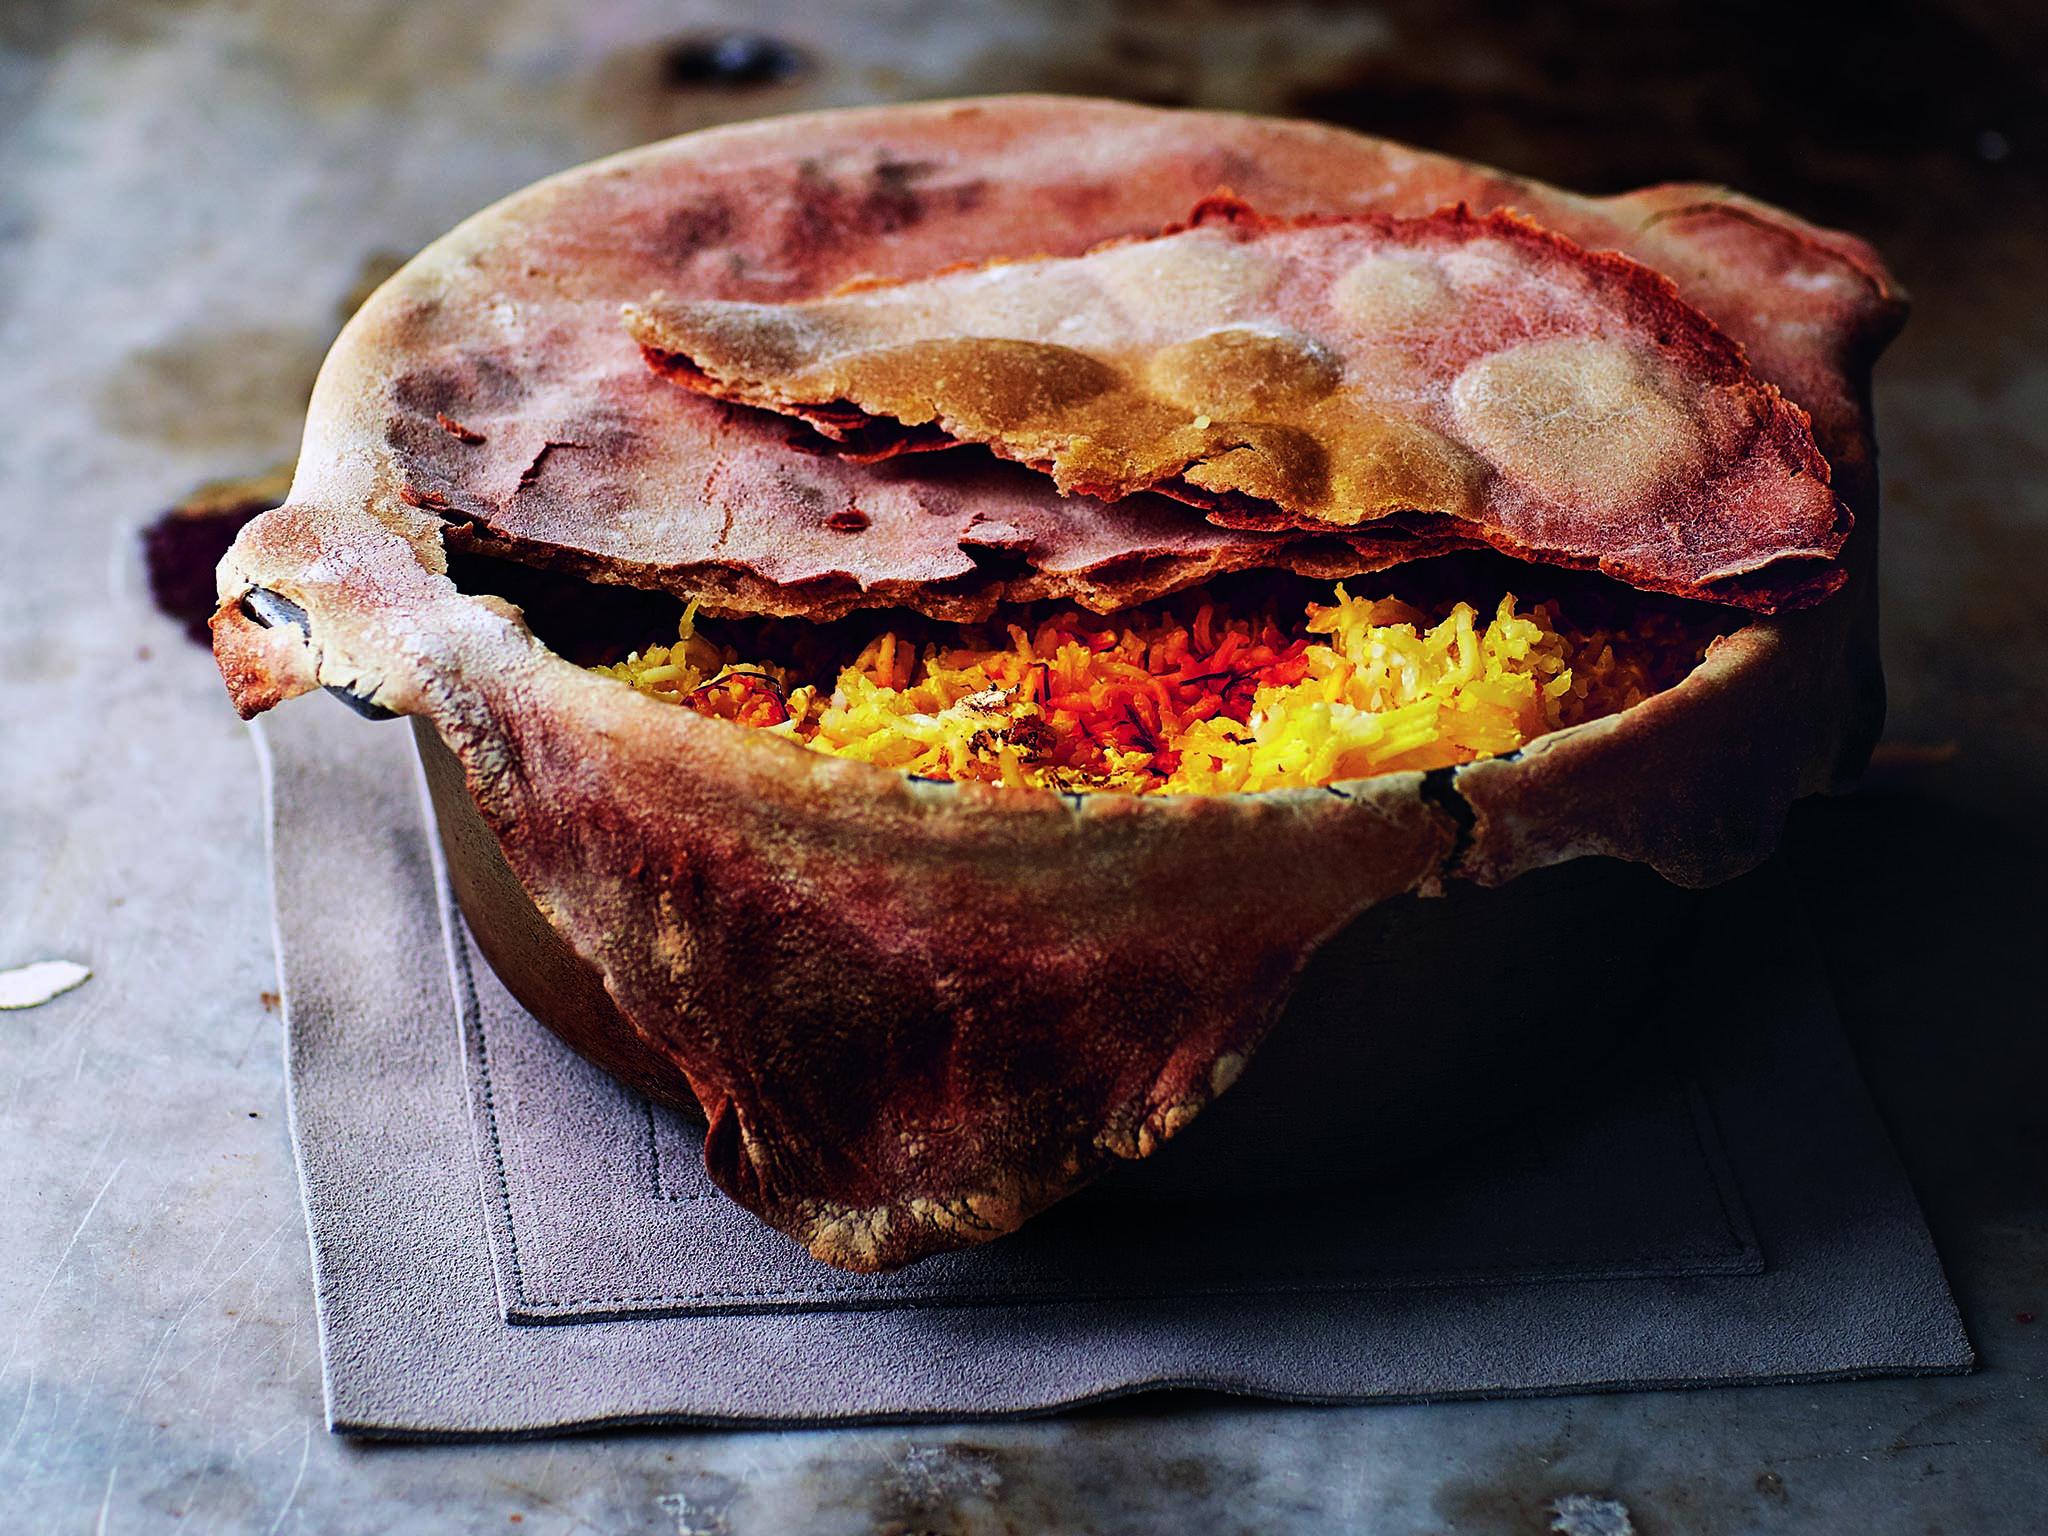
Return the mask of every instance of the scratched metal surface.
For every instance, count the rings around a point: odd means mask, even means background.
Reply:
[[[72,5],[13,0],[0,10],[0,916],[0,966],[57,955],[89,960],[96,977],[47,1007],[0,1016],[0,1525],[35,1532],[749,1532],[1544,1531],[1570,1494],[1618,1500],[1639,1532],[2038,1530],[2048,1503],[2048,1138],[2040,915],[2048,906],[2038,804],[2048,752],[2040,580],[2048,571],[2048,319],[2036,301],[2048,218],[2044,21],[2024,8],[1890,6],[1852,36],[1786,7],[1647,8],[1452,7],[948,5],[905,0],[722,7],[703,1],[420,6],[392,0]],[[494,1448],[356,1449],[322,1432],[304,1240],[285,1142],[255,762],[205,659],[147,607],[133,537],[149,514],[203,478],[259,470],[292,450],[298,407],[345,296],[364,274],[502,192],[589,155],[729,116],[853,101],[1028,86],[1321,114],[1599,189],[1672,175],[1721,177],[1877,237],[1920,296],[1920,314],[1882,373],[1894,748],[1863,797],[1802,812],[1791,836],[1868,1070],[1925,1197],[1985,1368],[1969,1379],[1348,1411],[1302,1411],[1180,1400],[1019,1427],[756,1435],[638,1434]],[[674,40],[738,23],[797,43],[808,60],[794,77],[731,87]],[[742,73],[776,76],[782,59],[741,53]]]

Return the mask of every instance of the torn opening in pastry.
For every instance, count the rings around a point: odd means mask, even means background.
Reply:
[[[1371,215],[1271,221],[1228,199],[1204,203],[1192,224],[1073,258],[1002,261],[785,305],[656,296],[626,311],[626,324],[654,368],[692,390],[801,419],[823,444],[865,463],[913,451],[977,445],[1050,474],[1062,492],[1112,499],[1150,488],[1192,504],[1222,527],[1425,535],[1562,566],[1601,570],[1639,587],[1768,610],[1819,600],[1841,583],[1837,557],[1850,526],[1803,413],[1751,373],[1740,348],[1651,270],[1615,253],[1594,253],[1509,212],[1476,216],[1461,205],[1418,219]]]
[[[1325,786],[1384,772],[1445,767],[1512,752],[1545,733],[1627,709],[1682,679],[1726,619],[1707,607],[1624,592],[1596,579],[1548,576],[1487,556],[1450,557],[1346,584],[1268,574],[1228,577],[1106,616],[1061,601],[1003,605],[982,622],[954,623],[884,608],[832,622],[707,616],[698,601],[606,589],[469,556],[454,567],[459,580],[517,594],[535,631],[573,658],[653,698],[780,736],[814,750],[930,778],[1072,793],[1220,794]]]

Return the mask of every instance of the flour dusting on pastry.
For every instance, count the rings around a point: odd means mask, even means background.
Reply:
[[[1061,492],[1112,500],[1150,489],[1195,504],[1215,523],[1236,529],[1338,531],[1360,542],[1425,534],[1561,566],[1598,569],[1641,588],[1768,610],[1815,601],[1840,585],[1838,557],[1850,525],[1803,413],[1752,373],[1739,348],[1658,274],[1616,253],[1594,253],[1509,211],[1267,219],[1232,201],[1210,201],[1191,225],[1071,258],[1008,260],[786,304],[655,297],[626,309],[626,325],[655,368],[696,392],[797,417],[857,462],[971,444],[1048,473]]]

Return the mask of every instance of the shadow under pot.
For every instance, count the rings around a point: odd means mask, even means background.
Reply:
[[[1213,1200],[1324,1189],[1472,1139],[1562,1092],[1621,1050],[1655,1011],[1656,988],[1682,950],[1696,893],[1681,890],[1641,865],[1591,857],[1535,871],[1496,889],[1454,882],[1443,897],[1403,897],[1374,908],[1326,943],[1305,968],[1291,1001],[1234,1088],[1148,1159],[1118,1168],[1102,1181],[1101,1195],[1123,1201]],[[455,896],[478,946],[516,999],[574,1049],[627,1085],[702,1122],[671,1064],[649,1048],[619,1013],[597,974],[544,918],[513,872],[467,791],[461,765],[429,724],[415,720],[414,729]],[[1560,984],[1560,913],[1570,914],[1573,975],[1598,982]]]

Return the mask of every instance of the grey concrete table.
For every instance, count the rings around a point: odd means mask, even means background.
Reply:
[[[41,1532],[520,1532],[1545,1531],[1556,1498],[1579,1491],[1620,1500],[1638,1531],[2037,1531],[2048,1527],[2048,1061],[2042,969],[2048,536],[2048,319],[2038,301],[2048,235],[2048,111],[2039,14],[1898,7],[1852,34],[1778,7],[1765,40],[1745,11],[1629,7],[1577,28],[1550,8],[1230,6],[767,4],[742,15],[693,0],[481,7],[381,2],[74,5],[8,0],[0,24],[0,965],[66,955],[94,966],[86,986],[38,1010],[0,1014],[0,1528]],[[1791,838],[1871,1080],[1923,1194],[1985,1367],[1972,1378],[1333,1412],[1171,1399],[1016,1427],[791,1434],[634,1434],[504,1447],[358,1449],[322,1431],[306,1256],[284,1128],[255,760],[206,660],[148,607],[133,546],[140,523],[197,481],[282,459],[337,307],[363,274],[501,192],[598,152],[721,118],[862,99],[1042,87],[1321,114],[1595,188],[1673,175],[1723,177],[1879,238],[1922,302],[1882,376],[1894,744],[1865,795],[1801,812]],[[689,42],[737,26],[794,42],[803,57]]]

